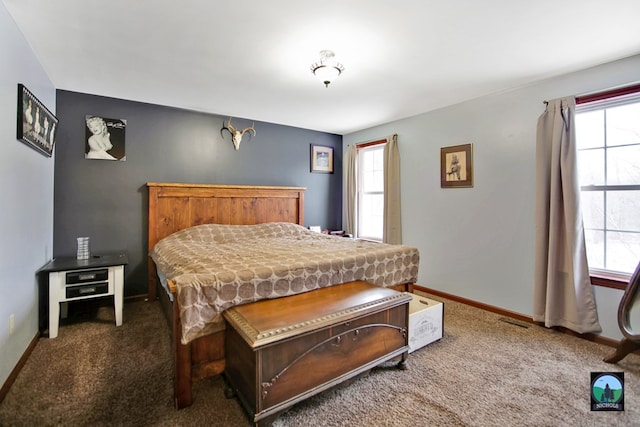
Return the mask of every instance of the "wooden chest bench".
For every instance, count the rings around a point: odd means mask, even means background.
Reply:
[[[228,323],[226,338],[227,353],[225,375],[230,386],[257,425],[268,425],[283,411],[302,400],[358,375],[387,360],[401,355],[399,366],[404,369],[408,352],[408,320],[410,295],[358,281],[282,298],[261,301],[225,310],[224,316]]]

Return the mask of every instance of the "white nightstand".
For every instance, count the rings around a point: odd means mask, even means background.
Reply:
[[[122,316],[124,277],[124,266],[128,264],[128,257],[126,253],[95,255],[86,260],[78,260],[74,257],[60,257],[55,259],[38,271],[48,274],[49,290],[49,338],[57,338],[60,313],[60,304],[73,301],[114,295],[114,302],[116,326],[122,325]],[[66,312],[66,303],[63,308]]]

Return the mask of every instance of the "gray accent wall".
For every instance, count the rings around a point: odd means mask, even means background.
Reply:
[[[255,122],[256,136],[245,134],[239,149],[235,151],[229,132],[220,132],[223,123],[229,117],[68,91],[57,90],[57,110],[60,123],[56,148],[54,209],[54,256],[76,255],[77,237],[89,236],[91,253],[125,250],[130,254],[125,277],[125,296],[146,294],[147,281],[147,182],[166,182],[299,186],[307,188],[305,195],[305,226],[316,225],[331,229],[342,229],[342,136],[263,122]],[[126,161],[85,160],[86,127],[85,115],[126,120],[125,141]],[[335,147],[334,174],[310,173],[310,144]],[[234,116],[233,123],[237,128],[250,127],[254,120]]]
[[[55,113],[55,89],[27,42],[2,3],[0,1],[0,55],[2,62],[0,74],[0,144],[3,150],[0,159],[0,190],[2,205],[0,228],[0,269],[2,276],[0,283],[0,385],[4,384],[29,345],[38,333],[38,286],[35,272],[51,259],[53,242],[53,223],[54,159],[45,156],[17,140],[17,84],[22,83],[51,111]],[[14,331],[10,335],[9,318],[12,314],[14,319]]]

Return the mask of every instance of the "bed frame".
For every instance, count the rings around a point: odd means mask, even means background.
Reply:
[[[288,222],[304,225],[304,187],[286,187],[163,183],[149,182],[148,249],[149,253],[159,240],[175,232],[188,227],[209,223],[236,225],[249,225],[270,222]],[[175,405],[179,410],[192,404],[192,382],[201,379],[223,373],[225,369],[225,330],[198,338],[185,345],[180,342],[181,326],[178,305],[171,302],[166,292],[159,286],[154,261],[148,258],[148,298],[152,301],[159,298],[171,330],[172,346],[174,357],[174,391]],[[405,290],[412,285],[399,285],[393,288],[399,290]],[[170,288],[175,297],[176,291],[169,282]]]
[[[212,185],[161,183],[147,182],[149,194],[148,251],[152,249],[159,240],[179,230],[196,225],[210,223],[246,225],[277,221],[304,224],[304,187],[277,187],[230,185]],[[181,327],[178,305],[171,302],[166,293],[159,285],[154,262],[149,257],[148,262],[149,277],[148,294],[149,300],[160,299],[165,315],[170,326],[174,359],[174,392],[175,404],[178,409],[191,405],[192,397],[191,385],[193,381],[223,373],[225,366],[224,330],[219,332],[199,338],[186,345],[180,343]]]

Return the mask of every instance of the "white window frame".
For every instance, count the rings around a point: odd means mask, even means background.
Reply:
[[[365,180],[364,173],[364,169],[362,165],[363,153],[379,150],[383,151],[387,140],[381,140],[374,142],[363,144],[357,146],[356,171],[356,186],[357,190],[356,199],[356,229],[355,233],[357,238],[367,240],[382,242],[383,240],[383,229],[380,230],[380,235],[378,236],[367,235],[362,232],[361,224],[363,222],[361,218],[363,201],[364,196],[369,195],[382,195],[384,200],[384,187],[378,191],[364,191],[364,184]],[[381,214],[384,216],[384,212]],[[382,172],[384,175],[384,170]],[[384,217],[382,219],[384,222]]]
[[[605,138],[604,147],[596,148],[581,148],[578,142],[578,153],[594,149],[604,149],[605,163],[605,168],[609,148],[619,148],[621,145],[608,146],[606,139],[606,129],[607,125],[606,116],[606,109],[629,104],[640,104],[640,87],[639,89],[627,91],[621,94],[617,91],[612,91],[610,95],[603,94],[595,97],[592,101],[585,100],[581,102],[579,97],[576,109],[576,116],[583,113],[601,110],[605,110],[604,132]],[[608,232],[622,232],[619,230],[611,229],[607,220],[607,211],[606,204],[608,199],[606,195],[607,191],[617,191],[640,190],[640,184],[624,184],[610,185],[606,183],[602,185],[581,185],[581,193],[595,191],[604,192],[604,223],[602,228],[594,228],[591,230],[602,232],[604,236],[604,251],[603,258],[604,268],[590,267],[591,276],[609,277],[613,279],[618,278],[623,280],[629,277],[632,272],[621,272],[608,268],[607,263],[607,240],[606,236]],[[632,230],[625,230],[624,233],[640,233]],[[587,240],[587,253],[589,256],[589,244]],[[587,234],[590,229],[585,225],[585,231]],[[630,216],[635,214],[629,212]]]

